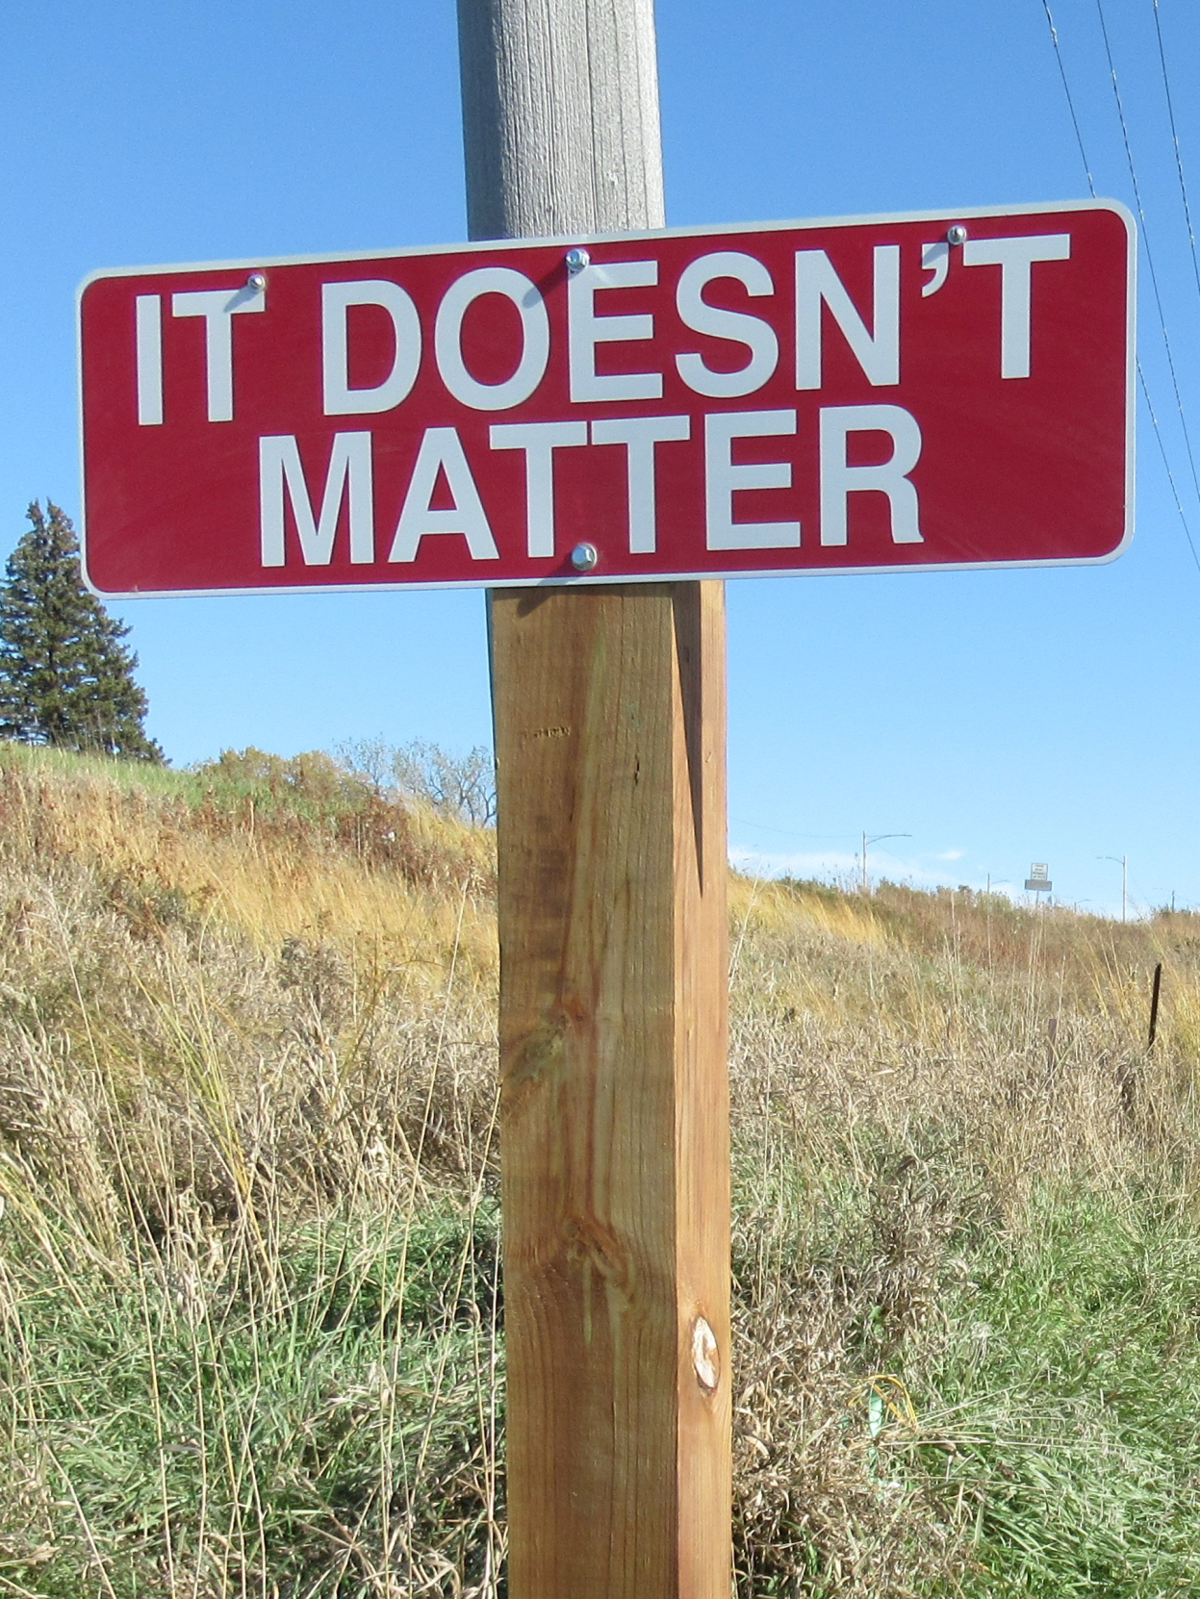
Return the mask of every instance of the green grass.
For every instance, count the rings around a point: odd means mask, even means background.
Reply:
[[[202,787],[192,773],[152,762],[128,760],[106,755],[85,755],[48,746],[30,745],[5,739],[0,741],[0,770],[60,777],[73,780],[86,779],[99,780],[127,791],[136,789],[167,797],[199,798]]]
[[[220,1290],[198,1294],[185,1273],[143,1257],[125,1282],[34,1279],[4,1322],[1,1412],[8,1459],[0,1495],[0,1591],[73,1599],[87,1590],[121,1598],[189,1592],[357,1596],[377,1593],[386,1550],[394,1576],[432,1593],[451,1592],[454,1571],[479,1574],[496,1541],[494,1456],[503,1374],[494,1343],[496,1235],[495,1209],[483,1208],[472,1218],[447,1210],[386,1232],[348,1225],[300,1231],[279,1250],[273,1281],[249,1255],[226,1274]]]
[[[1103,1596],[1107,1599],[1157,1599],[1194,1590],[1200,1533],[1200,1244],[1192,1218],[1180,1215],[1152,1191],[1128,1196],[1044,1189],[1037,1194],[1028,1233],[1018,1240],[988,1239],[969,1262],[969,1278],[941,1306],[948,1330],[943,1353],[916,1390],[922,1433],[932,1429],[951,1450],[896,1441],[897,1464],[906,1471],[915,1451],[945,1503],[962,1503],[969,1512],[977,1573],[964,1582],[963,1592],[979,1599],[1021,1594],[1046,1599]]]
[[[447,1205],[385,1231],[366,1222],[302,1227],[273,1251],[274,1277],[252,1251],[202,1280],[143,1253],[125,1279],[55,1276],[27,1249],[7,1265],[0,1434],[7,1458],[0,1498],[0,1593],[71,1599],[85,1590],[123,1599],[154,1595],[240,1593],[361,1599],[380,1593],[385,1549],[400,1589],[448,1595],[496,1570],[502,1511],[502,1349],[495,1337],[497,1214],[488,1203],[473,1218]],[[1164,1599],[1191,1591],[1200,1536],[1200,1244],[1192,1224],[1156,1195],[1039,1189],[1026,1233],[952,1235],[943,1265],[937,1323],[910,1331],[884,1361],[860,1328],[847,1339],[838,1444],[860,1468],[858,1522],[864,1544],[903,1506],[894,1554],[919,1579],[923,1544],[935,1531],[958,1550],[951,1574],[931,1572],[912,1591],[977,1599]],[[827,1270],[867,1273],[869,1224],[853,1195],[823,1194],[821,1232],[806,1246],[786,1223],[768,1241],[769,1266],[744,1231],[738,1257],[739,1301],[752,1305],[767,1278],[789,1294]],[[763,1568],[743,1594],[820,1597],[859,1589],[836,1581],[828,1547],[801,1524],[792,1528],[793,1577]],[[827,1211],[845,1206],[840,1239]]]
[[[923,1599],[1161,1599],[1194,1591],[1200,1542],[1200,1228],[1164,1172],[1120,1185],[1038,1181],[1017,1226],[971,1196],[971,1173],[953,1168],[945,1151],[923,1158],[877,1138],[855,1152],[861,1180],[846,1180],[851,1159],[752,1161],[744,1150],[737,1166],[735,1265],[742,1431],[754,1442],[739,1461],[738,1551],[741,1599],[817,1599],[843,1594],[923,1595]]]
[[[375,797],[368,785],[327,754],[315,751],[287,759],[253,749],[227,751],[215,759],[183,769],[148,762],[0,741],[0,769],[75,782],[99,781],[127,793],[141,792],[152,798],[179,801],[195,811],[206,805],[222,813],[241,814],[251,802],[261,819],[288,815],[319,824],[344,820],[370,807]]]

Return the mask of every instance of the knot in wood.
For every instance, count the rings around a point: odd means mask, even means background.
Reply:
[[[712,1394],[717,1389],[720,1379],[720,1353],[716,1336],[709,1322],[702,1316],[697,1316],[693,1324],[691,1342],[692,1361],[697,1380],[706,1393]]]

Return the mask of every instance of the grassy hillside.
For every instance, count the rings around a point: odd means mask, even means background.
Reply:
[[[503,1331],[499,1285],[494,1076],[496,962],[490,838],[417,805],[401,806],[324,757],[233,756],[193,774],[100,765],[0,745],[0,1593],[46,1597],[490,1595],[504,1592]],[[759,883],[732,879],[738,1599],[788,1595],[1112,1596],[1145,1599],[1190,1591],[1200,1537],[1200,1167],[1195,1080],[1200,1023],[1200,919],[1180,914],[1126,927],[1064,911],[1029,914],[998,898],[884,887],[870,902],[811,884]],[[1145,1049],[1150,974],[1165,963],[1159,1043]]]

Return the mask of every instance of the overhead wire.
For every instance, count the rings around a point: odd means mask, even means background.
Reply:
[[[1200,261],[1197,254],[1197,246],[1183,165],[1181,147],[1177,130],[1163,38],[1158,0],[1152,0],[1161,73],[1173,144],[1176,167],[1189,239],[1190,249],[1197,289],[1200,294]]]
[[[1169,337],[1150,246],[1147,225],[1113,57],[1101,0],[1096,2],[1136,205],[1138,210],[1157,311],[1183,431],[1193,485],[1200,501],[1200,483]],[[1151,399],[1143,365],[1138,357],[1136,369],[1178,514],[1193,561],[1200,573],[1200,558],[1170,463],[1157,413]],[[1096,189],[1062,53],[1059,35],[1048,0],[1042,0],[1055,58],[1091,195],[1096,199]]]
[[[1072,95],[1070,89],[1061,52],[1059,37],[1048,0],[1042,0],[1043,7],[1054,47],[1056,60],[1083,165],[1085,170],[1090,194],[1093,199],[1097,198],[1097,193]]]
[[[1102,0],[1095,0],[1097,14],[1100,24],[1134,197],[1142,230],[1143,243],[1153,292],[1192,478],[1198,500],[1200,500],[1200,479],[1169,335],[1154,257],[1150,242],[1149,229],[1136,170],[1124,107],[1104,13]]]
[[[1175,115],[1161,22],[1159,0],[1152,0],[1152,4],[1164,96],[1167,109],[1177,173],[1197,291],[1200,295],[1200,265]],[[1200,559],[1188,525],[1172,470],[1169,463],[1144,374],[1139,363],[1138,370],[1144,399],[1153,422],[1165,471],[1195,564],[1200,571]]]
[[[1141,389],[1154,430],[1168,481],[1185,536],[1195,565],[1200,573],[1200,557],[1189,526],[1172,469],[1167,454],[1156,414],[1150,395],[1143,368],[1139,360],[1136,366]]]

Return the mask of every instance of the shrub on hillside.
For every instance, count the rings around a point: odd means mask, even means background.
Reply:
[[[456,817],[452,828],[430,826],[421,813],[432,807],[395,790],[382,790],[363,773],[324,752],[312,751],[285,758],[250,746],[240,751],[226,749],[217,759],[195,765],[190,771],[203,785],[202,819],[217,828],[235,825],[264,837],[307,838],[330,847],[347,848],[365,863],[397,869],[412,883],[433,886],[446,881],[474,883],[485,888],[492,880],[491,863],[467,836]]]
[[[479,745],[461,756],[432,743],[418,739],[397,747],[380,738],[348,740],[337,747],[338,758],[347,771],[369,784],[378,794],[425,803],[442,815],[474,827],[492,826],[496,816],[495,761],[490,751]]]

